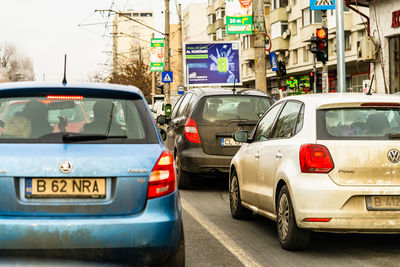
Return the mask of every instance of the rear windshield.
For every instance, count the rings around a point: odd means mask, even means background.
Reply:
[[[211,96],[206,98],[203,108],[202,116],[203,120],[210,121],[220,121],[233,120],[237,119],[240,120],[257,121],[271,105],[270,99],[266,97],[238,95],[233,96]]]
[[[400,109],[396,108],[342,108],[336,109],[317,110],[317,133],[318,139],[326,140],[335,139],[389,139],[400,138]]]
[[[0,143],[15,142],[44,143],[48,142],[53,143],[63,142],[98,143],[157,143],[157,138],[153,125],[142,99],[116,99],[85,97],[81,96],[76,98],[59,100],[52,97],[26,97],[0,98],[0,105],[2,109],[0,115]]]

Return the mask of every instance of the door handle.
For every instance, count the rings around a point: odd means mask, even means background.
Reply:
[[[282,158],[282,153],[280,151],[276,153],[276,157],[277,159]]]

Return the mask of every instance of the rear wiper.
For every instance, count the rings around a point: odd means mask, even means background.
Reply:
[[[70,142],[91,141],[99,140],[116,139],[127,139],[127,135],[113,135],[95,134],[91,134],[71,133],[54,133],[50,134],[46,134],[38,138],[41,139],[45,139],[45,140],[49,138],[53,139],[54,138],[62,138],[63,143],[64,142]]]
[[[400,139],[400,133],[389,133],[388,136],[389,139]]]

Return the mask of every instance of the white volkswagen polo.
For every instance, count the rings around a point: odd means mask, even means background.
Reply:
[[[306,248],[309,240],[310,231],[379,233],[383,232],[400,233],[400,102],[398,96],[388,95],[336,94],[320,94],[316,95],[304,95],[285,98],[274,104],[260,120],[252,133],[244,131],[233,134],[235,140],[244,143],[232,160],[230,172],[230,205],[232,216],[237,219],[242,219],[254,212],[276,221],[280,243],[283,248],[291,250]]]

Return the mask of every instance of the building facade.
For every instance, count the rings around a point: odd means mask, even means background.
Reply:
[[[206,14],[207,5],[206,3],[202,4],[196,4],[191,4],[183,10],[183,42],[200,41],[205,41],[208,39],[207,30],[207,12]]]
[[[141,57],[149,65],[150,43],[153,31],[149,28],[142,25],[141,23],[154,28],[155,22],[152,11],[138,11],[128,10],[116,14],[113,23],[113,66],[114,70],[118,70],[118,68],[122,67],[126,61]]]

